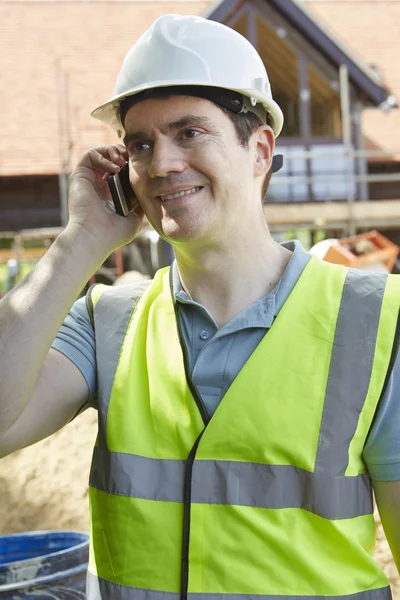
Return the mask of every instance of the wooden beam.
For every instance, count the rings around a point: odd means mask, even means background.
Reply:
[[[6,262],[11,258],[17,259],[24,261],[36,261],[42,258],[47,251],[47,247],[38,247],[34,248],[21,248],[18,254],[14,249],[0,249],[0,263]]]
[[[63,227],[55,227],[53,228],[44,228],[30,229],[15,231],[0,231],[0,240],[7,239],[13,239],[18,236],[22,240],[35,240],[54,239],[63,231]]]
[[[314,230],[323,229],[346,228],[348,224],[348,204],[344,202],[314,202],[302,203],[298,202],[288,203],[267,203],[264,208],[266,219],[272,231],[276,231],[298,227]],[[354,218],[357,228],[400,228],[400,200],[385,200],[381,201],[354,202]]]

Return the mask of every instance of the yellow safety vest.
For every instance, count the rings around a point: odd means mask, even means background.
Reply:
[[[312,258],[270,328],[231,385],[211,419],[190,376],[190,372],[172,296],[169,269],[161,270],[139,300],[134,295],[134,286],[111,288],[96,285],[88,296],[88,306],[93,309],[97,356],[99,428],[90,477],[91,539],[87,600],[239,600],[301,598],[347,597],[357,593],[356,600],[386,600],[391,598],[387,579],[372,557],[375,540],[371,483],[361,453],[397,352],[400,278],[347,269]]]

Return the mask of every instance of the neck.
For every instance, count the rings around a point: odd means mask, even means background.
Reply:
[[[234,247],[223,245],[199,249],[194,252],[186,252],[179,248],[175,251],[178,269],[183,287],[193,300],[203,305],[213,317],[220,328],[252,304],[267,295],[278,283],[291,257],[292,253],[278,244],[271,238],[269,231],[265,229],[262,236],[247,236],[239,240],[235,239]]]

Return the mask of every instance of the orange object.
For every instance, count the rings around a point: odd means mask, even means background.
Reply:
[[[389,272],[391,272],[399,252],[400,248],[376,230],[339,240],[337,244],[332,245],[328,250],[324,257],[325,261],[350,267],[364,267],[368,265],[373,265],[377,263],[381,263],[385,265]],[[357,253],[357,248],[362,251]]]

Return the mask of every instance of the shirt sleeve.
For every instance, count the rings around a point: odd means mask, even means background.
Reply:
[[[53,348],[60,352],[75,364],[82,374],[87,383],[89,391],[89,395],[88,399],[79,411],[79,414],[90,407],[96,408],[97,379],[96,372],[95,333],[86,307],[85,298],[80,298],[73,305],[65,319],[52,345]]]
[[[381,481],[393,481],[400,480],[400,361],[398,355],[390,378],[385,392],[378,406],[372,427],[368,436],[363,455],[371,477],[376,480]]]

